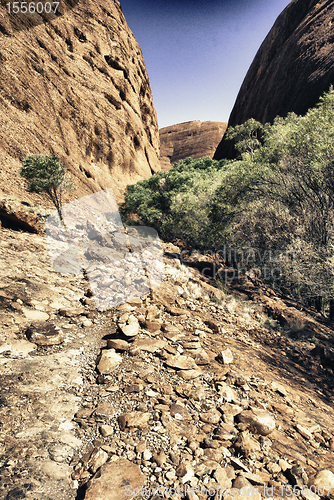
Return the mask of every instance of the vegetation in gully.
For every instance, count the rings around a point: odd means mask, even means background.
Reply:
[[[161,172],[150,178],[128,187],[124,204],[120,207],[125,222],[153,226],[164,240],[182,239],[189,248],[219,250],[226,246],[234,249],[233,255],[238,255],[231,264],[245,268],[257,267],[258,260],[270,270],[267,277],[273,287],[309,305],[315,305],[319,310],[329,307],[332,316],[334,291],[332,283],[334,266],[333,253],[334,178],[334,91],[332,87],[317,104],[302,117],[290,112],[285,118],[277,117],[272,124],[263,125],[252,119],[227,131],[227,139],[233,139],[240,156],[235,160],[216,161],[209,158],[180,160],[169,172]]]

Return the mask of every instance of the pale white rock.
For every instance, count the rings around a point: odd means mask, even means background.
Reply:
[[[182,483],[184,484],[191,480],[194,476],[194,471],[192,470],[188,470],[185,476],[182,477]]]
[[[122,312],[124,313],[128,312],[132,312],[134,310],[134,306],[133,308],[129,303],[124,303],[126,304],[123,304],[117,307],[117,310]]]
[[[143,459],[147,461],[151,460],[152,456],[152,453],[147,449],[145,449],[143,453]]]
[[[27,356],[33,351],[37,348],[37,346],[26,340],[21,339],[23,340],[13,341],[11,344],[11,353],[15,355],[16,356],[25,357]]]
[[[90,327],[94,324],[93,323],[90,319],[86,318],[84,320],[83,318],[82,325],[84,327]]]
[[[46,321],[49,319],[49,315],[46,313],[41,311],[33,310],[23,307],[22,310],[26,318],[31,321]]]
[[[334,490],[334,473],[329,470],[323,470],[318,472],[314,479],[309,486],[312,484],[319,488],[322,493],[322,487],[324,488],[324,492],[323,495],[327,496],[329,492]]]
[[[39,469],[44,473],[50,478],[56,480],[62,480],[66,479],[70,480],[71,473],[73,472],[73,468],[66,464],[58,464],[51,460],[46,460],[39,463]]]
[[[219,359],[224,363],[222,364],[231,364],[233,361],[233,355],[230,349],[228,348],[220,352],[219,357],[218,355]]]
[[[114,433],[114,428],[112,426],[106,425],[101,425],[100,428],[100,432],[103,437],[107,437],[113,435]]]
[[[320,500],[320,498],[315,492],[311,490],[306,488],[302,488],[302,489],[300,492],[301,496],[306,500]]]
[[[124,325],[119,325],[124,335],[131,337],[135,336],[139,333],[140,329],[139,321],[138,320],[134,315],[130,315],[128,319],[128,324]]]
[[[176,477],[175,470],[170,470],[165,474],[167,479],[171,481],[175,481],[176,479]]]
[[[238,421],[244,423],[249,424],[250,427],[255,428],[258,434],[265,436],[269,434],[274,430],[276,426],[275,421],[271,415],[265,410],[254,409],[252,410],[248,410],[244,411],[238,415]]]
[[[106,374],[110,373],[116,369],[122,362],[122,356],[116,353],[117,352],[113,349],[109,349],[107,350],[103,350],[101,354],[101,357],[97,366],[97,368],[100,374]]]

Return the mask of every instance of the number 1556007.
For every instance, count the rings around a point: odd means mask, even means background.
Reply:
[[[10,2],[6,4],[7,8],[8,14],[31,14],[36,13],[40,14],[44,13],[48,14],[52,13],[56,14],[60,2],[48,2],[44,3],[40,2],[35,3],[35,2]]]

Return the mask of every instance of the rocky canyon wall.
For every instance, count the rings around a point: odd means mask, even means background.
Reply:
[[[160,141],[161,153],[160,162],[162,170],[169,170],[173,165],[176,162],[187,157],[198,158],[206,156],[212,157],[220,140],[226,129],[227,123],[222,122],[202,121],[197,120],[178,124],[166,127],[160,129]]]
[[[75,179],[76,191],[70,195],[71,199],[111,187],[119,200],[126,185],[148,177],[159,169],[159,136],[157,118],[153,103],[150,85],[141,50],[126,22],[118,0],[83,0],[73,7],[67,2],[67,11],[52,21],[27,29],[15,29],[8,16],[4,4],[0,8],[0,197],[14,196],[29,203],[49,205],[45,196],[27,193],[25,183],[19,174],[22,158],[32,153],[48,154],[55,153],[69,169]]]
[[[334,39],[333,32],[334,2],[326,0],[292,0],[277,19],[258,51],[247,73],[238,95],[229,119],[229,126],[241,124],[251,117],[263,123],[272,122],[276,115],[284,116],[292,111],[298,114],[304,114],[309,108],[314,106],[323,92],[327,91],[331,83],[334,83]],[[233,145],[229,142],[222,141],[218,147],[214,157],[218,159],[233,156]]]

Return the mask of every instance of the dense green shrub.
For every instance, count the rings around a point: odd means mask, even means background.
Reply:
[[[238,145],[238,133],[242,143],[241,160],[233,162],[223,182],[216,191],[210,214],[210,218],[217,228],[225,227],[227,223],[231,225],[232,244],[237,247],[243,245],[259,249],[263,252],[270,249],[293,254],[293,259],[282,259],[271,264],[280,266],[284,273],[284,279],[278,284],[284,291],[303,298],[312,298],[318,296],[333,297],[333,267],[332,260],[334,239],[334,92],[332,88],[320,100],[319,104],[307,112],[305,116],[298,116],[291,112],[286,118],[277,117],[272,125],[266,124],[261,131],[261,143],[257,142],[254,148],[254,135],[248,139],[252,147],[247,149],[247,135],[252,127],[258,132],[259,126],[256,122],[246,122],[244,131],[241,125],[234,135]]]
[[[268,282],[281,291],[306,302],[319,301],[319,297],[332,300],[334,295],[334,92],[332,87],[317,104],[302,117],[290,112],[285,118],[277,117],[272,124],[262,125],[252,119],[227,131],[227,139],[233,139],[240,156],[237,160],[223,160],[219,162],[206,158],[195,160],[189,158],[179,162],[168,172],[161,172],[147,180],[128,187],[125,202],[122,208],[123,216],[132,222],[155,227],[163,239],[180,238],[188,244],[201,249],[209,248],[215,251],[227,245],[244,256],[241,263],[234,259],[233,266],[269,268]],[[281,271],[281,279],[272,274],[274,269]],[[257,258],[247,258],[253,253]],[[332,312],[334,318],[334,300]]]
[[[225,174],[227,161],[216,161],[208,157],[195,160],[190,158],[177,162],[169,172],[162,171],[148,179],[129,186],[125,198],[125,203],[121,205],[120,209],[124,222],[128,224],[134,223],[154,227],[158,232],[160,237],[166,240],[171,240],[175,238],[180,238],[190,246],[199,247],[208,245],[212,238],[219,238],[210,226],[209,214],[213,195],[216,189],[221,183]],[[214,233],[210,235],[211,228]]]

